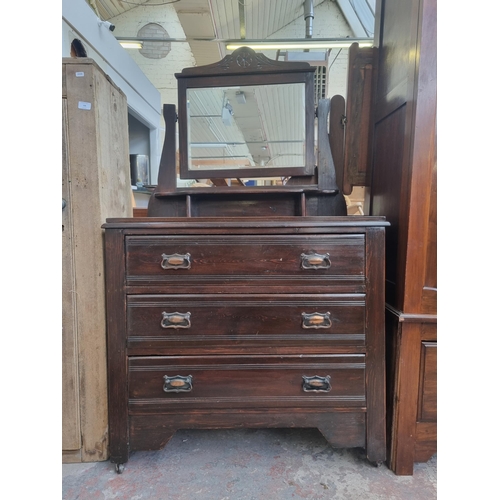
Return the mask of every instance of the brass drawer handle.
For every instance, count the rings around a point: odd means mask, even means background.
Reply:
[[[163,388],[164,392],[173,392],[177,393],[182,392],[188,392],[192,391],[193,387],[192,378],[192,374],[185,377],[179,375],[171,377],[166,375],[162,378],[164,379],[164,384]]]
[[[331,312],[321,313],[316,312],[310,314],[306,313],[302,313],[302,328],[307,329],[311,329],[330,328],[332,325],[331,316]]]
[[[331,385],[330,381],[331,377],[329,375],[325,377],[315,376],[310,377],[306,376],[302,376],[303,382],[302,388],[304,392],[329,392],[331,389]]]
[[[170,255],[162,254],[162,258],[161,267],[164,269],[191,269],[191,257],[190,253],[183,254],[179,254],[175,253]]]
[[[173,313],[162,312],[162,319],[160,324],[162,328],[186,329],[191,327],[190,318],[191,314],[190,312],[184,313],[175,312]]]
[[[300,255],[301,261],[301,269],[326,269],[330,268],[331,264],[330,257],[329,253],[324,254],[312,253],[307,254],[303,253]]]

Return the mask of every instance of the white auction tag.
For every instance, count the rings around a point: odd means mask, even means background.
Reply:
[[[90,110],[91,108],[91,103],[89,102],[85,102],[79,101],[78,103],[78,107],[79,109]]]

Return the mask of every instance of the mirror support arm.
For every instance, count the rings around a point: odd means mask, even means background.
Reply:
[[[176,136],[175,138],[177,117],[176,110],[176,106],[172,104],[165,104],[163,107],[163,112],[165,123],[165,139],[161,156],[158,180],[158,188],[163,192],[168,192],[175,191],[177,182],[176,179]]]
[[[177,121],[176,106],[172,104],[164,104],[163,109],[163,114],[165,122],[165,135],[159,169],[157,185],[154,192],[175,192],[177,187],[176,148],[176,123]],[[148,210],[148,216],[154,216],[157,210],[161,210],[161,202],[157,199],[154,194],[149,199]]]
[[[330,99],[320,99],[318,105],[317,111],[318,127],[318,188],[322,191],[334,191],[338,192],[339,190],[336,180],[336,176],[335,167],[331,150],[327,126],[327,120],[330,107]]]

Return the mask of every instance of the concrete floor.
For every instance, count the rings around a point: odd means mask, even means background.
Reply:
[[[84,464],[63,464],[62,500],[147,500],[283,500],[287,499],[392,500],[432,500],[437,498],[437,460],[435,456],[426,464],[415,464],[414,476],[397,476],[384,465],[378,468],[365,460],[362,449],[332,449],[316,429],[244,429],[240,430],[189,430],[177,432],[162,451],[132,453],[123,473],[118,475],[110,461]]]

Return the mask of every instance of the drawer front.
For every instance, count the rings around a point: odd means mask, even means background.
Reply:
[[[274,356],[136,357],[129,358],[129,409],[131,413],[168,411],[173,409],[204,408],[224,408],[251,407],[255,408],[298,407],[348,407],[361,408],[365,406],[365,356],[361,354],[349,355],[291,356]]]
[[[127,284],[134,285],[170,284],[182,287],[188,285],[199,287],[205,285],[222,284],[233,287],[263,286],[277,284],[289,286],[312,285],[314,280],[315,286],[346,282],[364,285],[365,269],[365,239],[363,234],[346,235],[300,235],[224,236],[220,235],[180,236],[127,236],[126,241],[126,268]]]
[[[173,346],[220,346],[243,345],[259,346],[308,345],[331,343],[355,345],[365,345],[365,296],[361,294],[339,295],[258,295],[237,296],[222,294],[218,295],[165,295],[127,296],[127,330],[129,347],[167,348]]]

